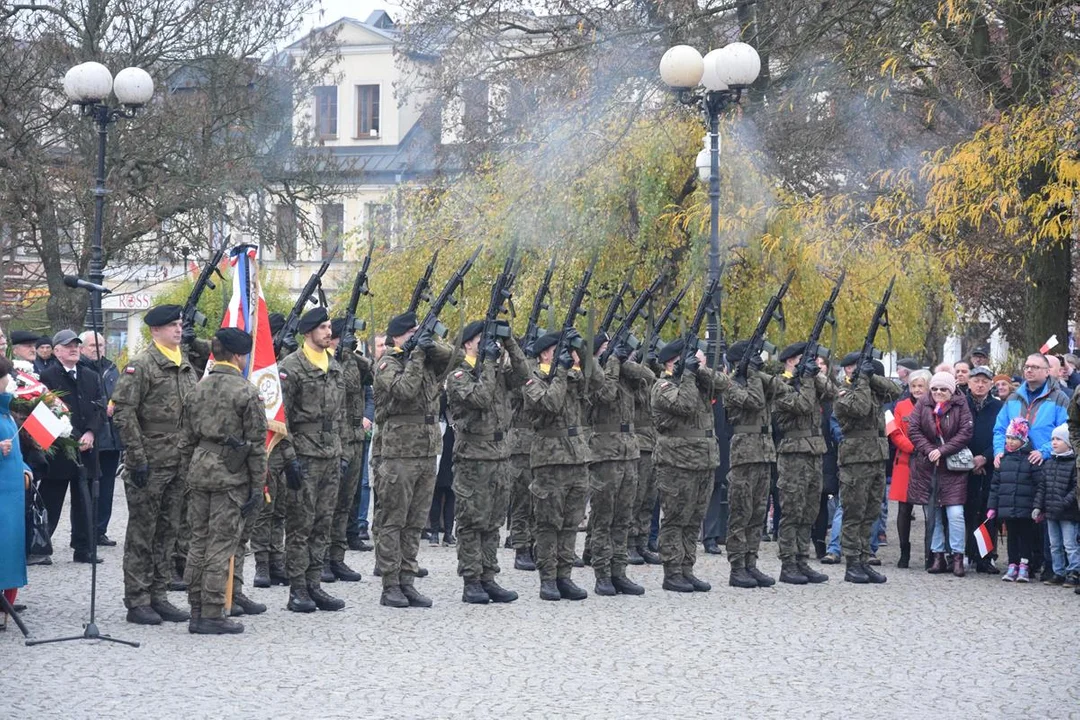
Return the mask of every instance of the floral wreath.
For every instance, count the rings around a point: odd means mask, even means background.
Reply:
[[[60,435],[49,449],[44,451],[47,455],[51,455],[59,448],[67,456],[74,461],[79,458],[79,442],[72,437],[73,429],[70,418],[71,414],[70,408],[61,399],[62,393],[53,391],[41,382],[31,363],[21,360],[15,360],[13,376],[15,384],[14,397],[10,406],[12,415],[17,418],[20,426],[30,414],[38,403],[44,403],[61,422],[62,427]],[[27,433],[20,433],[23,441],[28,441],[41,448]]]

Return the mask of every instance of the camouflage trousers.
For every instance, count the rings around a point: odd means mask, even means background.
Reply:
[[[188,493],[188,522],[191,532],[184,578],[188,585],[189,602],[193,610],[200,610],[204,618],[222,617],[224,607],[230,557],[236,552],[244,521],[241,515],[241,507],[248,498],[249,489],[245,485],[231,488],[213,491],[191,488]]]
[[[657,499],[656,479],[652,461],[652,453],[642,451],[637,462],[637,487],[634,502],[628,545],[636,547],[643,547],[647,545],[652,519],[653,512]]]
[[[329,545],[330,529],[334,509],[337,499],[340,466],[338,457],[322,458],[299,456],[302,469],[302,481],[300,490],[286,490],[287,505],[286,516],[286,571],[292,587],[319,586],[323,562]]]
[[[455,457],[453,462],[454,476],[452,485],[455,496],[455,522],[457,529],[458,574],[467,582],[476,580],[491,581],[500,571],[498,563],[499,533],[505,515],[510,477],[510,459],[476,460]]]
[[[655,465],[654,470],[662,515],[658,543],[659,553],[664,566],[665,577],[692,572],[696,559],[697,543],[712,488],[714,471],[710,470],[691,470],[665,465]]]
[[[329,551],[329,559],[336,562],[344,561],[348,543],[347,534],[351,513],[355,506],[357,489],[359,485],[363,468],[363,462],[364,442],[350,443],[345,446],[346,455],[344,457],[349,463],[347,476],[341,478],[336,505],[333,514],[331,539]]]
[[[247,518],[242,518],[240,531],[234,553],[235,558],[234,565],[234,596],[239,593],[243,592],[245,558],[252,533],[257,517],[257,513]]]
[[[637,459],[629,460],[611,460],[592,463],[589,469],[591,496],[591,509],[589,521],[591,562],[596,578],[625,577],[627,561],[627,541],[631,520],[636,509],[635,505],[637,485]]]
[[[173,571],[173,551],[181,522],[180,514],[184,493],[178,467],[151,467],[147,484],[144,488],[137,488],[131,482],[131,469],[126,467],[124,473],[125,489],[129,516],[125,539],[123,565],[125,592],[124,604],[129,608],[145,606],[155,602],[167,600],[167,586]]]
[[[780,501],[779,548],[778,553],[781,561],[785,566],[809,557],[812,549],[810,533],[820,509],[820,495],[822,484],[822,457],[809,453],[779,453],[777,462],[779,478],[777,483]]]
[[[532,472],[528,454],[515,454],[510,459],[510,475],[512,486],[509,492],[510,535],[513,547],[517,550],[530,548],[533,540],[532,499],[529,487],[532,480]]]
[[[839,466],[840,502],[843,508],[843,519],[841,533],[841,545],[845,558],[850,562],[868,562],[870,554],[870,535],[872,526],[881,513],[881,500],[884,494],[885,480],[885,470],[882,461],[843,464]]]
[[[575,556],[577,528],[585,516],[588,469],[583,465],[548,465],[534,468],[530,491],[532,498],[535,533],[535,545],[536,563],[542,580],[552,580],[571,577]]]
[[[432,499],[436,477],[436,460],[434,456],[415,458],[380,458],[374,477],[373,490],[376,494],[373,531],[377,564],[384,588],[396,585],[412,585],[419,569],[417,558],[421,531],[425,526]]]
[[[179,562],[186,562],[191,532],[187,510],[188,497],[186,489],[181,496],[179,509],[176,512],[180,520],[176,530],[173,542],[171,544],[172,550],[171,554],[174,562],[174,566]]]
[[[728,475],[729,520],[726,543],[729,561],[732,569],[756,567],[771,483],[771,463],[749,463],[735,466],[730,469]]]
[[[275,564],[283,563],[285,558],[285,545],[284,541],[287,503],[286,495],[287,491],[283,470],[284,458],[280,452],[271,452],[268,461],[268,476],[266,482],[271,499],[270,503],[261,506],[251,527],[251,549],[257,560],[268,561]]]

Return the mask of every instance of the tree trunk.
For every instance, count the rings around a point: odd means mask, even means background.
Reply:
[[[1061,348],[1067,347],[1070,291],[1072,266],[1071,259],[1072,242],[1069,237],[1060,242],[1039,244],[1026,256],[1025,273],[1029,279],[1025,292],[1023,351],[1034,352],[1052,335],[1057,335]]]
[[[89,298],[86,291],[69,289],[62,283],[65,271],[60,251],[60,236],[55,204],[47,193],[43,193],[35,205],[38,226],[40,255],[49,291],[46,310],[52,333],[63,329],[82,330]]]

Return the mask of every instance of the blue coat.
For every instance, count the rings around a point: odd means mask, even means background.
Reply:
[[[25,498],[24,471],[28,470],[23,461],[17,430],[17,424],[10,414],[10,404],[13,398],[10,393],[0,394],[0,439],[13,439],[12,451],[5,457],[0,454],[0,590],[18,588],[27,585],[26,561]]]
[[[1054,428],[1068,421],[1067,409],[1071,398],[1054,383],[1047,382],[1038,392],[1032,393],[1025,382],[1008,398],[998,415],[994,430],[994,455],[1005,453],[1005,434],[1010,421],[1014,418],[1022,415],[1028,417],[1030,426],[1029,440],[1034,449],[1040,451],[1044,460],[1052,456],[1051,437]]]

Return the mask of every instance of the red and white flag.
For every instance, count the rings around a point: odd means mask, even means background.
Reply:
[[[887,436],[891,435],[899,429],[893,412],[889,410],[885,410],[886,430],[886,434]]]
[[[985,521],[983,524],[979,525],[973,533],[974,538],[980,553],[980,558],[985,558],[994,548],[994,543],[991,534],[987,528]]]
[[[34,409],[23,424],[23,428],[43,450],[48,450],[57,439],[70,432],[70,426],[54,414],[45,402],[38,402]]]
[[[1044,355],[1057,346],[1059,343],[1057,336],[1054,334],[1041,346],[1039,352]]]

